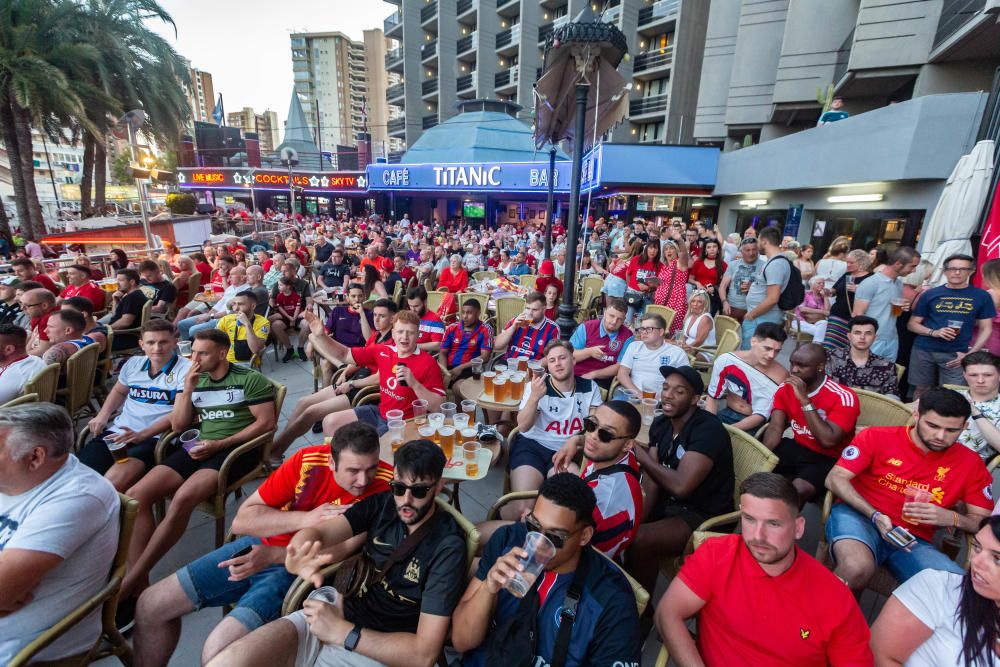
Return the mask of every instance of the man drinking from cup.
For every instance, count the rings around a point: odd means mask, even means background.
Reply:
[[[559,330],[557,325],[545,316],[545,298],[541,292],[530,292],[525,299],[525,311],[520,315],[509,322],[503,332],[497,335],[495,341],[495,349],[506,349],[505,359],[524,357],[534,360],[542,359],[547,345],[551,341],[559,338]]]
[[[159,436],[171,428],[170,416],[178,396],[183,390],[187,376],[192,366],[191,361],[177,354],[177,333],[173,324],[163,319],[152,319],[143,326],[139,344],[145,355],[131,357],[123,365],[115,383],[99,412],[87,425],[91,436],[78,454],[81,462],[107,477],[119,492],[124,492],[155,466],[154,453]],[[127,461],[116,465],[107,445],[107,440],[126,445]]]
[[[464,653],[462,664],[468,667],[504,664],[565,664],[567,654],[586,656],[587,665],[638,665],[641,643],[635,597],[627,580],[614,564],[597,554],[590,544],[594,535],[593,518],[596,501],[593,491],[584,480],[571,473],[559,473],[542,482],[534,509],[522,521],[499,528],[486,545],[475,575],[454,612],[451,636],[454,649]],[[520,632],[510,623],[523,609],[522,596],[511,592],[513,580],[527,584],[527,596],[538,598],[538,612]],[[537,642],[526,641],[530,629]],[[569,634],[560,631],[568,623]],[[576,608],[588,613],[572,614]],[[538,543],[546,548],[539,554]]]

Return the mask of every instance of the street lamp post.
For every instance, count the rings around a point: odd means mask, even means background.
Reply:
[[[553,222],[554,206],[554,185],[555,177],[556,145],[552,144],[549,154],[549,164],[546,213],[544,241],[544,257],[547,261],[551,259],[551,239]]]
[[[561,337],[565,340],[569,340],[577,325],[575,318],[576,307],[575,302],[576,255],[583,150],[586,111],[589,87],[586,83],[578,83],[575,88],[576,108],[575,128],[573,148],[569,206],[567,220],[567,259],[564,280],[564,292],[559,308],[558,324]]]

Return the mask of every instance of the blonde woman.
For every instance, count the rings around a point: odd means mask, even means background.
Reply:
[[[713,347],[717,344],[714,323],[714,319],[711,314],[709,294],[703,289],[695,289],[688,299],[687,310],[680,333],[684,337],[680,345],[687,353],[695,353],[694,348],[705,346]],[[697,352],[697,356],[702,360],[707,361],[712,360],[713,355],[705,352]]]
[[[827,291],[828,296],[832,294],[834,300],[830,308],[827,330],[823,342],[824,346],[829,350],[849,347],[848,332],[848,323],[852,316],[857,286],[872,275],[870,269],[871,259],[867,251],[858,249],[849,252],[845,256],[846,271],[835,283],[832,290]]]
[[[850,249],[850,240],[846,237],[838,237],[831,245],[826,256],[815,265],[815,275],[824,278],[826,289],[832,289],[834,285],[847,271],[846,255]]]
[[[992,259],[983,263],[981,268],[983,281],[983,285],[993,300],[994,304],[1000,313],[1000,259]],[[990,352],[996,355],[1000,355],[1000,314],[993,319],[993,326],[990,338],[987,340],[986,347]]]
[[[827,326],[827,318],[830,312],[830,301],[825,292],[823,278],[815,276],[807,282],[810,289],[806,292],[803,302],[795,310],[795,319],[792,325],[799,331],[813,336],[813,342],[822,344]]]

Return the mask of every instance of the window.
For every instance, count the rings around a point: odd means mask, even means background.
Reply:
[[[664,130],[664,122],[660,121],[660,122],[644,124],[640,126],[639,141],[643,143],[658,141],[662,141]]]

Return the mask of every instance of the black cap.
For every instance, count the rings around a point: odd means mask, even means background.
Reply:
[[[698,395],[703,394],[705,390],[705,386],[700,374],[696,370],[689,366],[673,367],[675,366],[661,366],[659,370],[665,379],[672,375],[676,374],[681,375]]]

